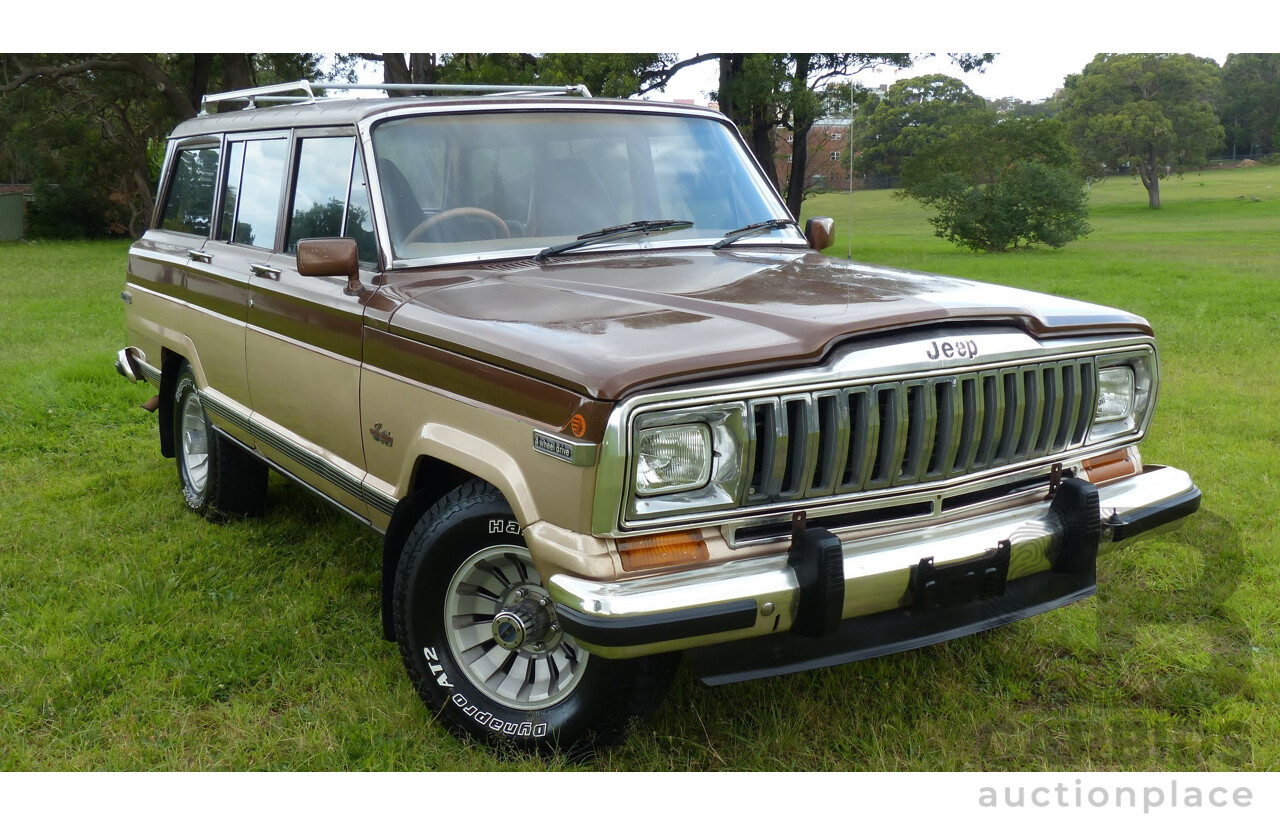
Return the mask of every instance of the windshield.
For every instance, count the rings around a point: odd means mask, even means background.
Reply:
[[[383,122],[373,130],[373,147],[394,256],[400,260],[541,249],[607,228],[636,221],[690,221],[694,226],[662,234],[663,241],[719,241],[728,232],[759,221],[789,217],[727,126],[713,119],[667,115],[606,112],[526,111],[448,115],[426,115]],[[797,230],[784,228],[768,233],[775,239],[801,240]],[[652,242],[628,236],[617,243]]]

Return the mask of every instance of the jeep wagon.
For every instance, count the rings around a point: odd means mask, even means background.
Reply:
[[[428,87],[419,96],[328,99],[302,82],[211,96],[208,106],[238,101],[244,110],[198,116],[170,135],[151,228],[131,249],[125,290],[127,341],[115,364],[124,377],[154,385],[161,453],[174,459],[185,505],[214,520],[262,513],[270,467],[384,536],[381,625],[430,711],[453,730],[493,743],[578,749],[613,743],[661,698],[678,655],[709,685],[783,674],[917,648],[1022,619],[1094,594],[1098,556],[1175,526],[1198,508],[1200,493],[1184,471],[1145,462],[1138,451],[1156,406],[1161,370],[1149,323],[1124,311],[1026,291],[825,257],[833,222],[818,217],[799,227],[728,118],[702,107],[590,98],[577,89]]]

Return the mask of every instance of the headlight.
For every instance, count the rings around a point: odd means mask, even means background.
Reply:
[[[1127,366],[1105,368],[1099,372],[1099,391],[1095,419],[1096,424],[1126,419],[1133,412],[1135,383],[1133,370]]]
[[[645,496],[694,490],[705,486],[710,478],[712,458],[710,429],[704,423],[677,426],[657,427],[640,431],[637,442],[636,487],[637,495]]]
[[[1087,444],[1139,432],[1147,426],[1153,406],[1157,382],[1157,370],[1154,352],[1146,350],[1097,357],[1097,400]]]
[[[628,497],[627,518],[643,520],[726,507],[737,503],[741,493],[743,457],[747,440],[745,427],[746,407],[741,401],[684,409],[640,412],[632,422],[631,451],[631,489]]]

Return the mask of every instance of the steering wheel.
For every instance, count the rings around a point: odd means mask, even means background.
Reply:
[[[510,238],[510,231],[504,220],[496,214],[487,210],[476,207],[460,207],[442,211],[423,220],[405,236],[403,243],[410,243],[415,241],[433,227],[449,221],[468,218],[481,218],[492,224],[499,233],[494,237],[503,238]]]

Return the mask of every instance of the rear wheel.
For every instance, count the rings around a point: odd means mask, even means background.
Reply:
[[[553,604],[502,494],[482,482],[467,482],[431,508],[408,537],[396,576],[393,606],[397,637],[404,663],[422,699],[453,730],[493,744],[508,744],[525,749],[554,748],[578,754],[622,740],[630,721],[653,710],[669,683],[675,661],[670,656],[614,661],[590,654],[559,627]]]
[[[194,372],[188,363],[182,363],[175,384],[173,412],[175,459],[184,498],[191,509],[212,520],[259,515],[264,507],[268,472],[267,467],[213,428],[202,405]]]

